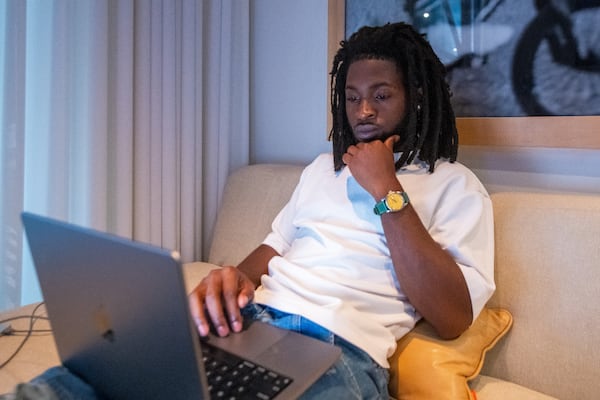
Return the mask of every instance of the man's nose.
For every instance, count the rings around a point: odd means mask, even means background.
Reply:
[[[363,99],[360,104],[359,109],[359,117],[362,121],[363,120],[371,118],[375,116],[375,109],[371,103],[368,99]]]

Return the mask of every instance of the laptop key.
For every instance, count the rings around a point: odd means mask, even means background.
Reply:
[[[221,399],[252,399],[267,400],[275,398],[292,380],[273,371],[215,347],[204,341],[201,346],[206,370],[206,374],[209,384],[211,397]]]

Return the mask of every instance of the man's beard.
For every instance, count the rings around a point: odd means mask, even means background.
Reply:
[[[383,142],[390,137],[397,134],[400,138],[394,145],[394,149],[392,150],[396,153],[406,150],[406,144],[408,135],[407,134],[407,130],[408,118],[405,116],[396,126],[396,127],[389,132],[385,132],[383,136],[374,140],[380,140]]]

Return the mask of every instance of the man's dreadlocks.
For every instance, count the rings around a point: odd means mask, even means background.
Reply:
[[[357,143],[347,120],[345,90],[348,68],[354,61],[365,59],[377,59],[393,61],[402,72],[405,89],[407,109],[399,134],[401,138],[395,145],[394,152],[403,152],[396,164],[396,169],[413,162],[415,156],[429,165],[429,171],[433,172],[436,159],[447,158],[452,162],[456,160],[458,144],[458,137],[455,124],[455,117],[450,101],[450,90],[445,78],[446,70],[425,38],[409,25],[404,23],[394,23],[378,27],[363,27],[351,36],[347,41],[343,41],[334,59],[331,74],[331,108],[333,123],[329,138],[333,143],[334,167],[336,171],[342,169],[344,165],[342,158],[348,147]]]

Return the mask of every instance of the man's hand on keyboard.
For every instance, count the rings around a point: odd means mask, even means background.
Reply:
[[[240,310],[252,300],[255,287],[254,283],[241,271],[237,268],[229,266],[213,270],[205,277],[189,296],[189,302],[191,313],[199,333],[202,337],[208,335],[211,321],[218,336],[227,336],[231,331],[238,332],[242,330],[243,321]],[[210,316],[210,321],[206,318]]]

